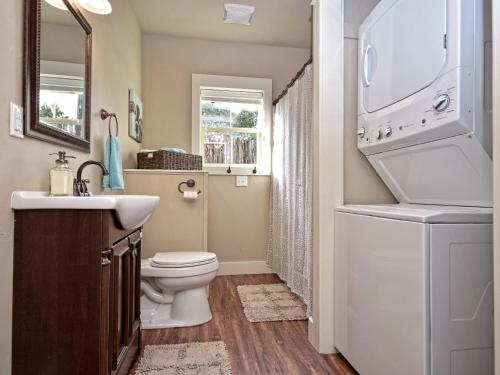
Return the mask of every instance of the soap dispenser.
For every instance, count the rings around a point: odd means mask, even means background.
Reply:
[[[58,159],[56,159],[54,167],[50,169],[50,196],[68,196],[73,195],[73,171],[69,167],[67,158],[76,158],[73,156],[67,156],[65,151],[60,151],[57,153],[53,153],[48,155],[58,155]]]

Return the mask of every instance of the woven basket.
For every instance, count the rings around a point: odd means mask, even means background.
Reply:
[[[179,170],[202,170],[202,157],[198,155],[161,150],[151,152],[141,152],[137,153],[137,161],[138,169],[156,169]]]

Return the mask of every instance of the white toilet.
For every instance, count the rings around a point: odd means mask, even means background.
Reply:
[[[142,261],[141,268],[141,288],[143,292],[141,299],[141,328],[146,329],[153,329],[192,326],[203,324],[211,320],[212,316],[208,301],[207,288],[209,283],[215,278],[218,268],[218,263],[216,254],[209,252],[167,252],[165,253],[156,253],[154,257]]]

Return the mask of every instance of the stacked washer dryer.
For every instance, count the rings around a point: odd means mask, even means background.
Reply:
[[[381,0],[359,29],[358,146],[400,203],[396,205],[347,205],[336,209],[335,248],[335,345],[361,375],[493,375],[492,165],[491,70],[491,0]]]

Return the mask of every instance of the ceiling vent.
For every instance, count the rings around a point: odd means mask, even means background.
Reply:
[[[255,7],[254,6],[238,4],[224,4],[225,13],[224,14],[224,23],[231,24],[251,25],[251,20],[253,15],[255,11]]]

